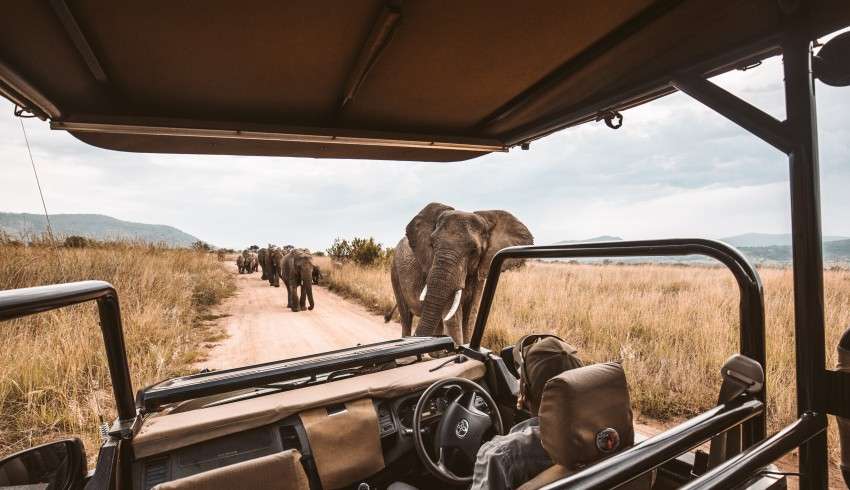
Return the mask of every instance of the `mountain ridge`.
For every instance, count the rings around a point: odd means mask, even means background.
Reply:
[[[754,263],[771,264],[790,264],[792,259],[791,234],[748,233],[718,239],[736,248]],[[823,237],[823,254],[825,263],[850,263],[850,237],[827,235]],[[622,259],[623,261],[660,262],[705,262],[714,260],[701,257],[643,257]],[[554,243],[559,244],[594,243],[604,241],[623,241],[620,237],[605,235],[582,240],[563,240]],[[603,259],[587,259],[587,261],[596,262]]]
[[[173,246],[189,246],[200,239],[175,227],[167,225],[142,223],[122,220],[107,215],[92,213],[63,213],[50,215],[51,226],[55,234],[61,236],[77,235],[99,240],[116,239],[132,239],[155,243],[161,242]],[[0,212],[0,230],[13,237],[24,238],[28,235],[40,235],[47,231],[46,221],[43,214]]]
[[[781,246],[790,246],[792,235],[789,233],[780,234],[758,233],[745,233],[737,235],[721,238],[720,240],[736,247],[758,247]],[[846,240],[850,239],[850,237],[825,235],[823,239],[824,243]]]

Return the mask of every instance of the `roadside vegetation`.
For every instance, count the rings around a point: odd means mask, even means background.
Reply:
[[[576,346],[587,361],[623,360],[630,385],[633,406],[645,417],[667,422],[695,414],[714,405],[718,395],[721,365],[738,347],[738,289],[731,274],[726,269],[701,266],[580,264],[529,262],[524,268],[502,274],[483,343],[496,352],[528,332],[554,332]],[[774,431],[796,418],[792,273],[788,268],[764,268],[759,271],[764,283],[767,321],[769,430]],[[331,289],[357,299],[375,312],[385,313],[392,308],[394,301],[387,265],[363,267],[350,262],[333,265],[325,279]],[[826,308],[828,366],[835,364],[835,350],[840,334],[850,323],[850,271],[839,267],[824,271]],[[836,460],[838,448],[835,424],[831,424],[832,457]]]
[[[364,238],[355,237],[351,239],[336,238],[331,246],[326,250],[327,254],[323,254],[314,260],[326,276],[329,274],[334,277],[327,277],[322,281],[332,291],[344,297],[356,300],[376,314],[384,314],[394,306],[394,297],[389,278],[389,269],[394,252],[393,248],[385,248],[372,237]]]
[[[394,251],[394,248],[385,248],[372,237],[365,238],[355,237],[351,241],[341,238],[336,238],[333,243],[327,250],[327,256],[337,262],[346,263],[350,262],[362,266],[371,266],[382,265],[386,266],[391,263]]]
[[[203,356],[202,345],[222,334],[207,322],[212,319],[208,309],[233,292],[235,286],[233,277],[219,264],[217,255],[203,250],[176,249],[131,242],[95,242],[85,239],[74,239],[53,248],[46,240],[35,240],[28,246],[0,237],[0,290],[92,279],[106,280],[118,290],[133,386],[136,390],[164,378],[189,372],[190,366]],[[111,422],[116,416],[95,303],[87,303],[0,324],[0,445],[0,456],[60,437],[75,435],[83,439],[90,458],[96,456],[100,441],[98,427],[101,421]]]

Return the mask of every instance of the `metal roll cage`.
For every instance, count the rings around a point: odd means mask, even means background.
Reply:
[[[764,366],[766,361],[765,318],[762,281],[755,269],[740,252],[722,242],[704,239],[670,239],[664,240],[630,241],[543,246],[522,246],[503,249],[493,257],[489,270],[469,347],[477,351],[480,347],[504,262],[509,259],[552,258],[601,258],[650,256],[654,257],[702,255],[716,259],[731,271],[739,287],[740,335],[740,352]],[[744,426],[744,447],[765,437],[766,429],[764,416],[760,415]],[[766,391],[762,390],[758,398],[763,404],[766,399]]]
[[[105,346],[108,366],[112,382],[119,423],[128,423],[135,419],[136,411],[126,352],[118,295],[113,286],[106,281],[83,281],[77,282],[4,291],[0,291],[0,322],[90,301],[97,301],[100,324]]]
[[[743,452],[686,485],[688,489],[731,488],[746,482],[760,468],[799,447],[800,489],[824,489],[828,487],[827,413],[850,419],[850,373],[826,369],[822,247],[816,117],[813,70],[812,39],[803,12],[787,14],[787,29],[780,38],[757,42],[739,52],[741,60],[782,52],[787,120],[780,121],[707,80],[712,73],[711,66],[673,74],[655,86],[646,88],[645,93],[664,94],[679,89],[784,153],[788,156],[791,204],[795,340],[798,420],[765,440],[764,392],[750,407],[754,413],[737,421],[744,426]],[[751,265],[734,249],[724,244],[708,240],[656,240],[639,242],[595,243],[554,246],[515,247],[502,250],[493,258],[476,320],[470,348],[479,349],[504,260],[515,258],[555,258],[706,255],[715,258],[729,268],[738,282],[741,294],[740,352],[765,366],[764,307],[760,280]],[[643,443],[545,488],[611,488],[631,480],[735,425],[727,425],[732,408],[726,404],[715,408]],[[600,110],[614,110],[631,107],[634,93],[626,93],[619,99],[606,100]]]

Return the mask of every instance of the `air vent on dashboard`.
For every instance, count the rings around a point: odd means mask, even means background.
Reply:
[[[282,446],[282,450],[296,449],[300,452],[303,452],[297,431],[295,426],[291,425],[284,425],[280,427],[280,433]]]
[[[168,458],[160,458],[148,461],[144,464],[144,489],[147,490],[155,486],[168,480]]]
[[[395,424],[388,403],[382,403],[378,405],[379,428],[381,437],[386,436],[395,432]]]

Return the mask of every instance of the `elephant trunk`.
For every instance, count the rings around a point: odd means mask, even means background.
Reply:
[[[438,255],[435,259],[431,272],[428,277],[420,322],[416,329],[416,336],[430,336],[441,333],[438,330],[443,319],[461,288],[458,282],[460,268],[459,259],[449,255]]]

